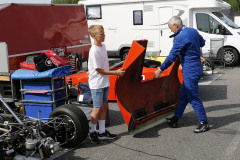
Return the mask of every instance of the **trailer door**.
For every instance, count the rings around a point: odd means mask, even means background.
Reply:
[[[168,26],[168,22],[173,15],[173,8],[171,7],[162,7],[160,8],[159,9],[158,15],[159,17],[159,25],[160,37],[159,41],[160,45],[160,56],[168,56],[173,44],[173,38],[169,38],[170,35],[173,34],[169,28]]]

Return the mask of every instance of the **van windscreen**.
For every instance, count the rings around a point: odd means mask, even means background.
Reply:
[[[226,24],[231,27],[237,29],[239,28],[239,26],[235,24],[235,23],[222,13],[220,12],[211,12]]]

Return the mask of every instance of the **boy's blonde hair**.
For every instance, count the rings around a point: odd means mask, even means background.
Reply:
[[[94,35],[95,35],[99,29],[103,29],[103,26],[101,25],[91,25],[89,28],[89,33],[92,38],[93,36]]]

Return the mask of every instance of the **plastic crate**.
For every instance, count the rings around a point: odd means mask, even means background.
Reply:
[[[23,99],[26,100],[41,101],[52,101],[53,99],[52,94],[54,93],[46,92],[44,93],[43,91],[42,93],[40,92],[35,91],[31,92],[25,91],[27,92],[23,92]],[[57,100],[64,97],[65,95],[65,91],[63,88],[62,90],[56,91],[55,92],[55,100]]]
[[[31,103],[24,103],[24,107],[26,116],[34,117],[35,118],[39,118],[38,115],[38,111],[40,111],[40,119],[44,118],[48,118],[53,109],[53,104],[47,104]],[[57,107],[61,105],[65,104],[65,100],[61,101],[56,104],[56,108]]]
[[[30,81],[22,80],[22,88],[24,89],[39,90],[52,90],[52,88],[51,81]],[[54,82],[54,89],[57,89],[65,86],[64,81],[64,79],[55,79]]]

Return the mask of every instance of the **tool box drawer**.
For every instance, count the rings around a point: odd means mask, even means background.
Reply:
[[[42,91],[25,91],[27,92],[23,92],[23,100],[27,100],[40,101],[53,101],[53,94],[49,92],[45,91],[46,92]],[[63,90],[56,91],[54,92],[55,96],[55,100],[57,100],[63,98],[65,95],[65,90],[61,89]]]
[[[52,90],[52,88],[51,81],[36,81],[36,80],[34,81],[22,80],[22,87],[23,89],[38,90]],[[57,89],[65,86],[64,79],[55,79],[54,82],[54,89]]]

